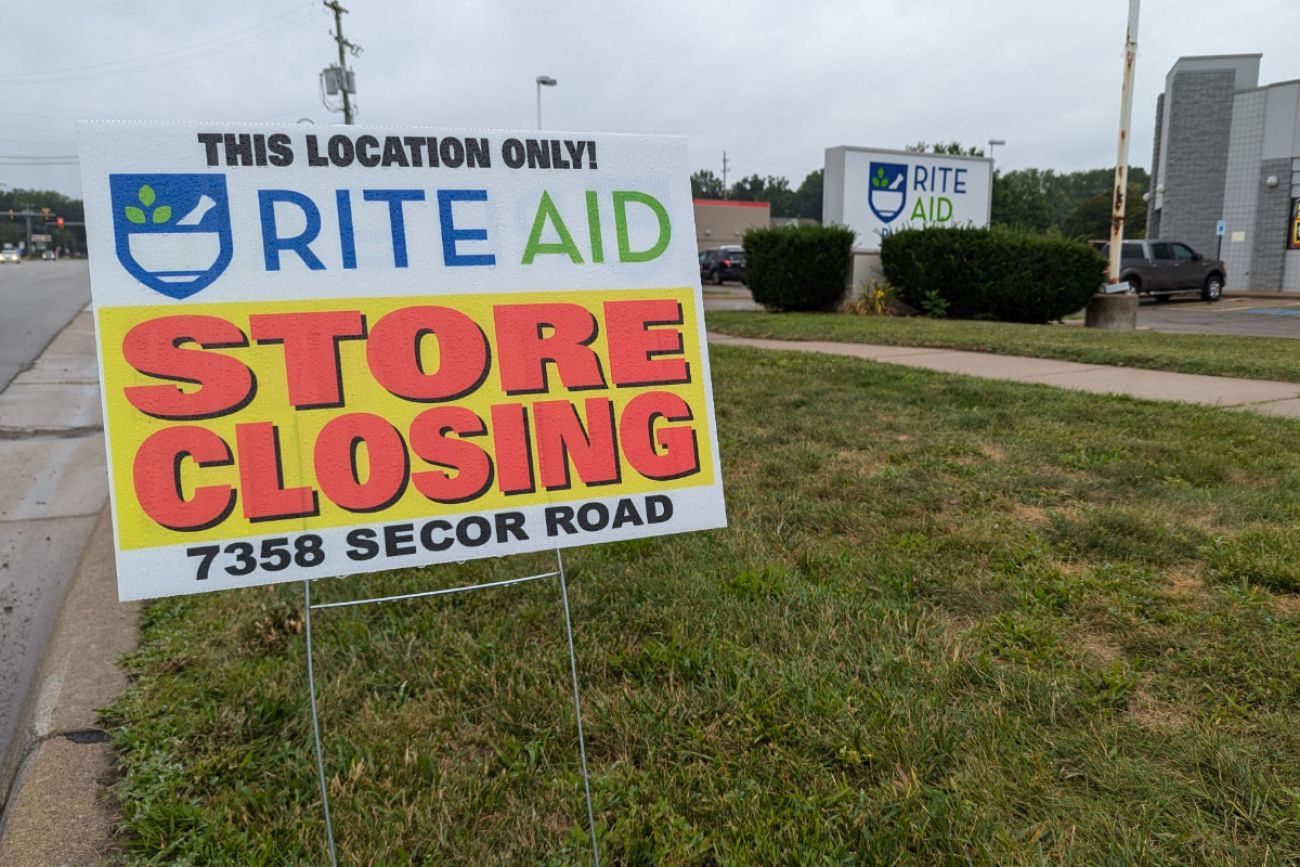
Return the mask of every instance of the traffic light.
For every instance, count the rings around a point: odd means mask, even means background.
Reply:
[[[58,217],[56,221],[56,225],[58,229],[64,229],[64,218]]]

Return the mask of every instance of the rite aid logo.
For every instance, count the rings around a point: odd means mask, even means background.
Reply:
[[[890,223],[900,215],[906,203],[908,166],[904,164],[878,162],[872,161],[869,166],[870,184],[868,194],[868,203],[872,212],[884,223]]]
[[[226,182],[224,174],[118,174],[109,176],[117,257],[129,274],[149,288],[173,299],[185,299],[212,284],[224,271],[232,259],[232,238]]]

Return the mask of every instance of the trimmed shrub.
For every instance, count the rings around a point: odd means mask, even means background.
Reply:
[[[900,231],[885,238],[881,246],[882,267],[887,280],[897,288],[901,300],[921,310],[927,299],[947,301],[946,315],[958,318],[978,318],[1027,323],[1047,323],[1082,309],[1105,280],[1105,262],[1090,246],[1061,238],[1003,229],[948,228],[928,228]]]
[[[787,310],[822,310],[830,308],[844,295],[850,275],[854,231],[837,226],[798,225],[747,230],[744,235],[746,281],[756,302],[772,308]]]

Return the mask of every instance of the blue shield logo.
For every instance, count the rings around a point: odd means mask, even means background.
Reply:
[[[223,174],[177,174],[116,174],[109,177],[117,255],[124,268],[142,284],[172,299],[186,299],[213,283],[224,271],[232,259],[232,240],[226,179]]]
[[[906,203],[908,166],[904,164],[884,163],[871,161],[869,168],[870,183],[868,194],[868,203],[873,213],[884,223],[891,223],[902,211]]]

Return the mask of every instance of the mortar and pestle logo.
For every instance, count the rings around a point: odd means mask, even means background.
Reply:
[[[118,259],[126,270],[141,283],[165,296],[180,300],[191,296],[216,280],[229,264],[232,254],[230,218],[225,177],[220,174],[154,174],[150,175],[111,175],[110,183]]]

